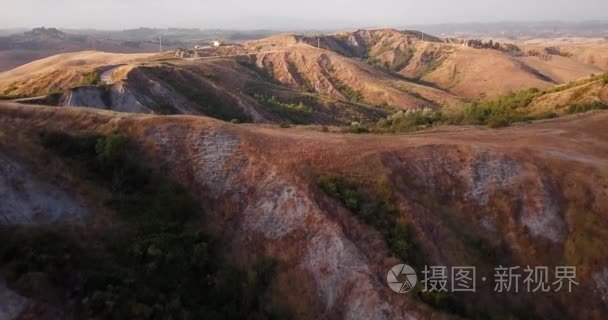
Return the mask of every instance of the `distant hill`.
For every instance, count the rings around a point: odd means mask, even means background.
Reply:
[[[0,75],[0,92],[6,97],[33,97],[53,94],[53,104],[98,107],[124,111],[178,114],[203,114],[226,120],[236,119],[240,121],[336,124],[347,124],[353,121],[374,121],[394,111],[426,108],[437,109],[454,107],[465,101],[449,92],[408,80],[397,74],[388,73],[362,61],[307,44],[302,36],[282,35],[242,44],[196,50],[182,50],[144,58],[89,52],[59,55],[31,63]]]
[[[320,42],[321,47],[349,56],[364,60],[370,64],[413,80],[433,85],[459,96],[470,99],[491,98],[510,92],[533,87],[544,88],[571,81],[608,70],[608,44],[593,47],[570,44],[562,50],[560,46],[548,48],[536,45],[537,54],[516,43],[497,43],[478,40],[464,40],[448,38],[439,38],[414,31],[400,31],[389,29],[377,29],[342,33],[316,38],[304,38],[304,41],[313,44]]]
[[[230,42],[241,42],[247,40],[256,39],[270,35],[272,31],[239,31],[184,29],[160,29],[144,28],[120,31],[76,30],[61,30],[54,28],[39,27],[29,31],[20,31],[14,30],[6,31],[4,35],[0,32],[0,72],[5,71],[36,60],[63,53],[91,50],[118,53],[146,53],[159,51],[159,35],[163,36],[163,45],[165,50],[171,50],[179,48],[187,48],[208,43],[209,41],[218,40]]]

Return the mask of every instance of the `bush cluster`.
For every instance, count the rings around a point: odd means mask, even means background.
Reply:
[[[566,110],[570,114],[582,113],[587,112],[593,110],[603,110],[608,109],[608,105],[607,107],[604,103],[597,101],[596,102],[572,104],[568,106]]]
[[[100,75],[99,73],[95,71],[91,71],[84,74],[80,84],[83,86],[96,86],[100,84],[101,84],[101,80]]]
[[[400,111],[378,122],[372,131],[377,132],[413,132],[423,128],[429,127],[443,122],[445,117],[442,111],[436,111],[429,109],[418,109],[420,110]]]
[[[313,121],[312,114],[313,108],[302,101],[295,103],[288,103],[280,101],[275,95],[256,94],[258,93],[252,95],[258,102],[264,106],[271,112],[277,115],[282,119],[295,124],[308,124]]]
[[[83,227],[65,231],[60,228],[25,227],[0,229],[0,270],[10,275],[9,282],[32,295],[51,289],[62,293],[78,319],[282,319],[289,315],[266,302],[267,292],[273,278],[275,262],[264,259],[248,272],[237,269],[224,261],[219,241],[203,233],[188,229],[188,222],[200,220],[202,211],[197,202],[182,188],[146,168],[129,141],[120,135],[76,137],[57,133],[46,133],[41,136],[42,145],[73,163],[87,179],[107,189],[111,196],[107,205],[116,212],[123,226],[113,227],[98,235]]]
[[[403,261],[415,266],[422,266],[424,259],[419,247],[416,243],[412,232],[409,226],[398,219],[398,212],[387,195],[384,199],[371,197],[359,186],[355,184],[336,177],[326,176],[322,176],[317,179],[317,183],[324,192],[340,202],[366,224],[371,226],[382,233],[392,254]]]
[[[494,128],[502,127],[511,125],[512,123],[551,118],[557,117],[557,113],[551,112],[532,115],[526,107],[536,98],[544,93],[537,89],[529,89],[501,97],[496,99],[470,103],[466,104],[460,109],[445,109],[441,110],[423,109],[404,111],[400,111],[386,118],[379,121],[370,127],[370,132],[381,133],[413,132],[421,129],[439,125],[484,125]]]

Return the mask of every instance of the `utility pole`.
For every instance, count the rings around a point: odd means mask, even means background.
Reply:
[[[160,33],[159,36],[159,41],[160,53],[163,53],[162,39],[162,35]]]
[[[320,48],[320,37],[318,37],[318,41],[317,48]]]
[[[421,31],[421,38],[423,42],[424,40],[424,32]]]

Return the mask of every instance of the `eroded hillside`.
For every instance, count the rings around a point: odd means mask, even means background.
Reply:
[[[485,43],[474,40],[441,39],[413,31],[401,31],[385,29],[341,33],[320,38],[322,47],[343,54],[366,60],[368,63],[409,78],[432,84],[459,96],[471,99],[490,98],[510,92],[534,87],[544,88],[596,74],[606,70],[605,59],[606,47],[602,46],[573,45],[561,47],[550,46],[533,48],[529,46],[510,43]],[[307,38],[306,42],[315,43],[316,38]]]
[[[7,152],[8,135],[22,137],[26,143],[15,144],[11,156],[25,153],[23,145],[36,145],[40,132],[55,131],[75,136],[119,134],[130,139],[154,169],[185,187],[209,212],[208,223],[191,225],[218,235],[227,245],[230,258],[245,267],[262,257],[271,257],[279,263],[270,292],[300,319],[379,319],[426,318],[544,318],[601,319],[606,310],[608,254],[605,249],[608,205],[608,136],[605,129],[608,113],[599,112],[499,130],[476,128],[450,128],[422,134],[397,136],[359,136],[257,126],[238,126],[201,117],[165,117],[121,114],[82,109],[63,109],[3,103],[0,109],[3,151]],[[403,259],[412,264],[421,262],[432,265],[476,265],[481,274],[498,265],[576,265],[580,284],[573,293],[500,295],[483,286],[483,294],[440,297],[394,294],[385,284],[386,271]],[[407,229],[406,246],[396,245],[384,232],[398,226]],[[37,297],[18,290],[21,286],[9,282],[9,287],[35,304]],[[376,204],[371,213],[360,208],[368,204]],[[341,190],[349,190],[349,198],[343,199]]]

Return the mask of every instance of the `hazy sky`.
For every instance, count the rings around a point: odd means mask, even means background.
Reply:
[[[396,27],[415,24],[430,24],[454,22],[468,22],[564,20],[608,19],[608,0],[367,0],[363,1],[345,0],[251,0],[247,1],[227,0],[213,1],[191,0],[0,0],[3,4],[0,13],[0,29],[8,28],[41,26],[67,28],[83,28],[120,29],[140,27],[236,28],[240,29],[263,28],[296,28],[319,29],[323,28],[387,26]]]

